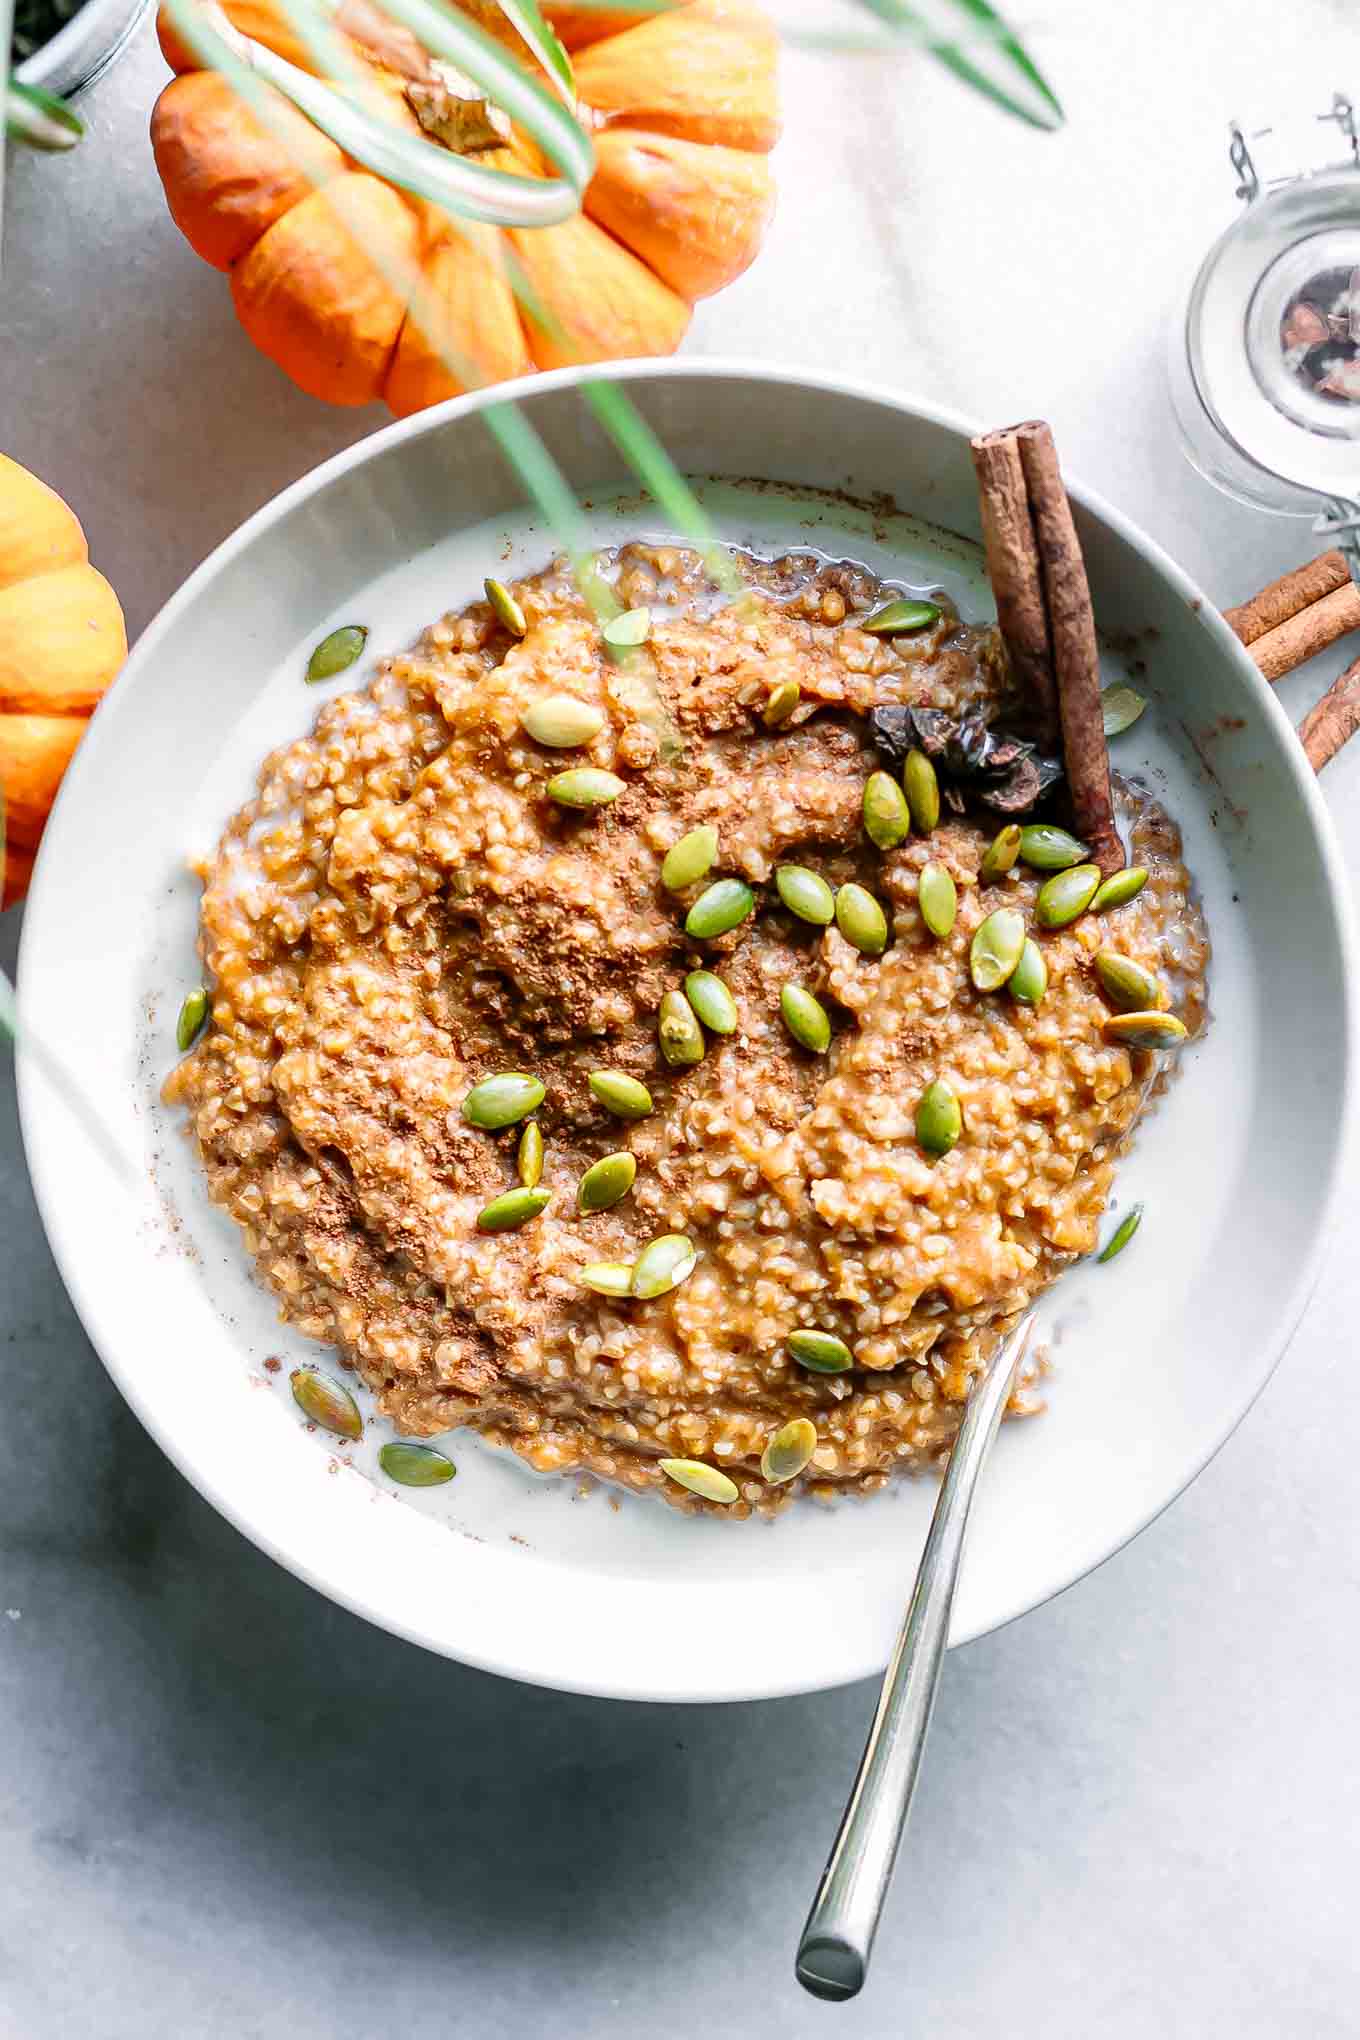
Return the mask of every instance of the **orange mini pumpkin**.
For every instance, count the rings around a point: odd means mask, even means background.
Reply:
[[[163,14],[161,44],[178,75],[163,91],[152,115],[152,145],[172,216],[198,254],[230,275],[235,311],[248,336],[304,390],[335,403],[357,405],[382,397],[401,415],[461,392],[441,354],[474,364],[481,381],[494,381],[563,363],[673,352],[687,328],[693,303],[726,287],[754,260],[773,208],[773,187],[765,156],[777,138],[776,37],[766,18],[742,0],[686,0],[686,4],[646,17],[546,7],[573,59],[580,115],[592,132],[597,165],[580,213],[554,228],[497,230],[462,223],[456,231],[437,209],[363,170],[276,94],[279,116],[307,147],[310,176],[298,169],[295,150],[258,122],[217,74],[197,69]],[[386,102],[417,132],[431,94],[445,89],[419,47],[362,0],[345,0],[335,20]],[[305,68],[305,53],[269,0],[225,0],[225,11],[239,30]],[[522,315],[503,270],[507,243],[559,330],[550,335]],[[515,139],[484,135],[470,145],[483,161],[525,172],[536,162]],[[420,278],[420,321],[393,277]],[[383,253],[376,265],[350,229],[356,224],[366,245]]]
[[[62,776],[95,707],[126,658],[127,646],[123,615],[111,586],[89,562],[83,530],[76,516],[53,490],[11,459],[0,454],[0,775],[5,807],[4,907],[14,903],[26,892],[39,839]]]

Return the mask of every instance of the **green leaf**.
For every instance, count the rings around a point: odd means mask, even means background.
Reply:
[[[922,0],[918,6],[907,0],[862,0],[862,4],[894,28],[909,33],[952,73],[1006,111],[1035,127],[1050,131],[1061,125],[1064,117],[1060,102],[1013,32],[987,0]]]
[[[566,106],[575,107],[575,79],[569,55],[555,31],[543,16],[536,0],[498,0],[501,10],[516,29],[545,70],[561,89]]]
[[[711,579],[727,594],[735,597],[746,591],[729,553],[720,544],[708,516],[648,424],[620,385],[592,379],[583,386],[586,399],[624,457],[675,527],[700,552]]]
[[[63,101],[39,89],[11,80],[4,95],[6,134],[15,141],[41,151],[56,153],[71,150],[84,138],[85,130],[83,122]]]

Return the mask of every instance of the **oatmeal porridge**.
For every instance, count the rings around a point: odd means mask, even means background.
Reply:
[[[213,1197],[234,1219],[284,1318],[355,1368],[399,1433],[423,1441],[467,1425],[541,1470],[576,1471],[733,1516],[779,1508],[794,1494],[864,1491],[938,1460],[956,1431],[971,1380],[1028,1302],[1095,1244],[1114,1170],[1160,1067],[1135,1026],[1116,1039],[1121,970],[1194,1033],[1203,1019],[1207,944],[1174,826],[1146,795],[1121,789],[1121,821],[1145,883],[1125,903],[1047,927],[1038,896],[1056,874],[994,843],[1009,820],[965,796],[930,814],[940,781],[923,767],[909,834],[900,765],[883,750],[884,723],[904,708],[933,708],[976,730],[1015,711],[1000,642],[934,595],[898,631],[861,627],[896,591],[851,564],[733,556],[747,592],[720,601],[693,554],[636,543],[601,558],[602,580],[631,619],[606,634],[561,564],[437,622],[361,690],[327,702],[310,734],[275,753],[202,872],[201,947],[213,995],[207,1029],[166,1087],[187,1112]],[[1029,981],[977,960],[1019,927]]]

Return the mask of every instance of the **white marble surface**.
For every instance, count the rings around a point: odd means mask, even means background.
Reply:
[[[1360,1421],[1353,1372],[1360,1275],[1348,1228],[1277,1380],[1216,1463],[1140,1542],[1051,1607],[951,1658],[922,1791],[868,1992],[847,2009],[813,2006],[791,1982],[791,1948],[857,1754],[870,1691],[730,1710],[639,1709],[523,1690],[421,1655],[332,1608],[241,1541],[180,1480],[121,1405],[80,1332],[47,1253],[22,1169],[8,1069],[0,1073],[0,1312],[7,1406],[0,1451],[0,2033],[25,2040],[359,2040],[375,2033],[626,2037],[656,2023],[728,2040],[820,2032],[1061,2040],[1338,2040],[1357,2031],[1355,1690],[1360,1680]],[[1054,139],[1014,128],[920,61],[791,51],[779,221],[758,269],[697,318],[689,347],[851,369],[996,420],[1041,410],[1053,419],[1068,464],[1144,524],[1223,602],[1238,598],[1309,551],[1305,530],[1232,507],[1195,479],[1177,455],[1160,376],[1164,315],[1233,205],[1224,126],[1360,93],[1360,41],[1351,0],[1033,1],[1029,33],[1070,112]],[[148,34],[90,101],[91,144],[75,158],[12,167],[0,303],[0,443],[71,495],[137,629],[210,546],[277,488],[381,419],[329,412],[297,394],[239,338],[222,279],[193,260],[166,218],[146,144],[146,116],[164,71]],[[1354,873],[1360,871],[1360,745],[1325,782]],[[1299,709],[1341,663],[1336,653],[1285,689]],[[852,17],[784,0],[790,27]],[[0,960],[13,964],[15,915],[0,923]]]

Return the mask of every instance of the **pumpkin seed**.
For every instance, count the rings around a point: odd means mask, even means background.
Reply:
[[[1188,1029],[1176,1016],[1164,1011],[1141,1011],[1112,1015],[1103,1022],[1102,1032],[1106,1040],[1130,1047],[1157,1052],[1177,1050],[1188,1037]]]
[[[939,619],[941,612],[936,604],[917,598],[896,598],[886,603],[858,623],[858,628],[869,633],[887,635],[921,631],[931,626]]]
[[[605,643],[613,649],[628,649],[639,646],[647,641],[651,628],[651,612],[648,606],[630,609],[607,621],[602,627],[601,634]]]
[[[1057,929],[1068,925],[1089,907],[1101,883],[1099,867],[1094,864],[1080,864],[1055,873],[1040,887],[1035,903],[1035,918],[1039,926],[1048,929]]]
[[[802,866],[784,865],[777,868],[774,875],[777,893],[784,906],[799,919],[816,926],[829,926],[834,914],[835,900],[831,887],[821,876]]]
[[[1048,967],[1042,950],[1032,938],[1026,937],[1019,962],[1007,983],[1007,988],[1013,999],[1022,1004],[1037,1007],[1041,1002],[1048,987]]]
[[[918,907],[927,928],[937,938],[943,939],[951,933],[957,914],[957,890],[952,874],[941,864],[931,861],[922,869],[918,883]]]
[[[667,852],[661,868],[662,883],[669,891],[682,891],[706,875],[717,858],[719,843],[717,830],[710,825],[701,825],[684,834]]]
[[[647,1087],[638,1080],[621,1072],[599,1070],[590,1072],[588,1079],[589,1089],[597,1101],[614,1116],[627,1120],[640,1119],[653,1111],[653,1100]]]
[[[314,1367],[299,1367],[290,1373],[290,1387],[295,1402],[307,1418],[332,1434],[354,1440],[362,1436],[363,1422],[357,1403],[346,1387]]]
[[[200,986],[188,994],[182,1003],[176,1023],[176,1041],[180,1052],[187,1052],[197,1038],[208,1018],[211,1005],[211,995],[206,987]]]
[[[937,825],[940,815],[940,795],[938,779],[934,766],[924,752],[914,749],[908,752],[903,769],[903,782],[913,827],[918,834],[929,835]]]
[[[547,748],[577,748],[589,743],[605,726],[605,717],[599,708],[574,696],[559,694],[540,698],[529,704],[521,717],[521,726],[532,739]]]
[[[1048,871],[1058,871],[1080,864],[1087,856],[1086,846],[1065,830],[1051,825],[1033,824],[1022,828],[1018,853],[1020,860],[1033,868]]]
[[[1100,885],[1091,903],[1092,911],[1103,912],[1117,908],[1131,901],[1146,885],[1149,875],[1146,867],[1132,866],[1113,874]]]
[[[815,1328],[802,1328],[790,1333],[786,1341],[786,1348],[790,1356],[797,1364],[810,1371],[831,1374],[847,1371],[853,1366],[853,1356],[847,1344],[837,1336]]]
[[[714,973],[700,969],[687,974],[684,984],[685,995],[698,1018],[711,1032],[724,1036],[732,1034],[738,1026],[738,1010],[732,994],[725,982]]]
[[[744,881],[733,878],[719,879],[708,887],[690,909],[685,922],[686,933],[697,940],[713,939],[731,930],[749,916],[755,904],[755,894]]]
[[[781,989],[780,1001],[782,1014],[789,1031],[800,1045],[814,1053],[825,1053],[830,1044],[831,1028],[829,1017],[818,999],[802,985],[787,982]]]
[[[1168,995],[1156,976],[1134,960],[1107,949],[1096,954],[1093,967],[1102,990],[1115,1006],[1122,1011],[1144,1011],[1164,1008],[1168,1003]]]
[[[861,953],[872,956],[880,955],[887,946],[888,928],[883,909],[878,900],[863,887],[853,882],[839,888],[835,897],[835,918],[841,933]]]
[[[970,976],[975,987],[982,992],[996,991],[1010,979],[1021,959],[1026,938],[1025,924],[1022,914],[1014,908],[1002,908],[994,911],[985,918],[974,933],[970,947]]]
[[[496,1233],[517,1229],[541,1214],[551,1200],[551,1192],[538,1187],[519,1186],[498,1196],[479,1213],[476,1223],[479,1232]]]
[[[784,1484],[796,1477],[809,1464],[819,1439],[815,1426],[808,1418],[797,1418],[786,1424],[769,1439],[762,1454],[760,1465],[762,1477],[771,1485]]]
[[[699,1063],[705,1055],[705,1044],[699,1021],[684,994],[670,989],[662,996],[658,1016],[658,1040],[663,1059],[672,1067],[687,1067]]]
[[[443,1485],[454,1478],[456,1469],[452,1461],[434,1448],[404,1441],[392,1441],[383,1445],[378,1455],[380,1467],[393,1481],[405,1486],[423,1488]]]
[[[1099,1264],[1104,1264],[1114,1259],[1131,1240],[1140,1226],[1144,1206],[1140,1203],[1131,1208],[1096,1258]]]
[[[497,619],[508,632],[517,639],[522,639],[527,633],[527,621],[522,606],[503,583],[495,579],[488,578],[483,581],[487,599]]]
[[[578,1212],[588,1215],[608,1209],[621,1200],[632,1187],[637,1173],[636,1159],[629,1151],[618,1151],[602,1158],[590,1166],[580,1178],[577,1196]]]
[[[499,1130],[518,1121],[537,1109],[545,1095],[545,1087],[539,1079],[521,1072],[507,1072],[485,1078],[471,1089],[463,1101],[462,1116],[467,1123],[484,1130]]]
[[[310,655],[305,676],[307,684],[314,684],[336,676],[352,665],[362,653],[368,636],[368,627],[351,625],[337,628],[319,642]]]
[[[801,693],[799,684],[796,680],[790,679],[780,683],[772,690],[762,712],[762,721],[766,728],[776,728],[788,721],[798,707]]]
[[[1140,718],[1147,706],[1147,700],[1128,684],[1116,684],[1102,691],[1101,696],[1104,735],[1107,739],[1122,734]]]
[[[596,1293],[617,1298],[629,1297],[632,1289],[633,1264],[601,1262],[588,1265],[579,1271],[578,1280]]]
[[[595,768],[583,767],[572,769],[557,775],[547,782],[546,791],[550,798],[564,806],[580,809],[589,809],[610,804],[626,790],[625,782],[613,773]]]
[[[630,1293],[636,1298],[649,1299],[673,1290],[690,1275],[697,1264],[698,1255],[690,1240],[685,1235],[664,1235],[651,1242],[634,1263]]]
[[[729,1476],[704,1462],[668,1457],[659,1462],[661,1470],[677,1484],[705,1500],[726,1505],[736,1501],[739,1495],[738,1487]]]
[[[915,1120],[916,1135],[920,1144],[927,1152],[940,1156],[948,1153],[958,1141],[962,1130],[962,1113],[958,1099],[948,1084],[937,1078],[927,1086],[919,1100]]]
[[[541,1129],[536,1120],[530,1120],[525,1126],[520,1138],[517,1154],[517,1172],[521,1186],[530,1189],[537,1187],[542,1178],[544,1162],[544,1144]]]
[[[862,802],[862,815],[865,831],[872,843],[880,849],[890,849],[902,843],[910,833],[911,819],[906,796],[894,777],[885,771],[875,771],[865,784]]]
[[[979,868],[979,883],[991,884],[1003,877],[1013,868],[1019,856],[1024,832],[1020,824],[1011,824],[1003,827],[996,835],[982,858]]]

